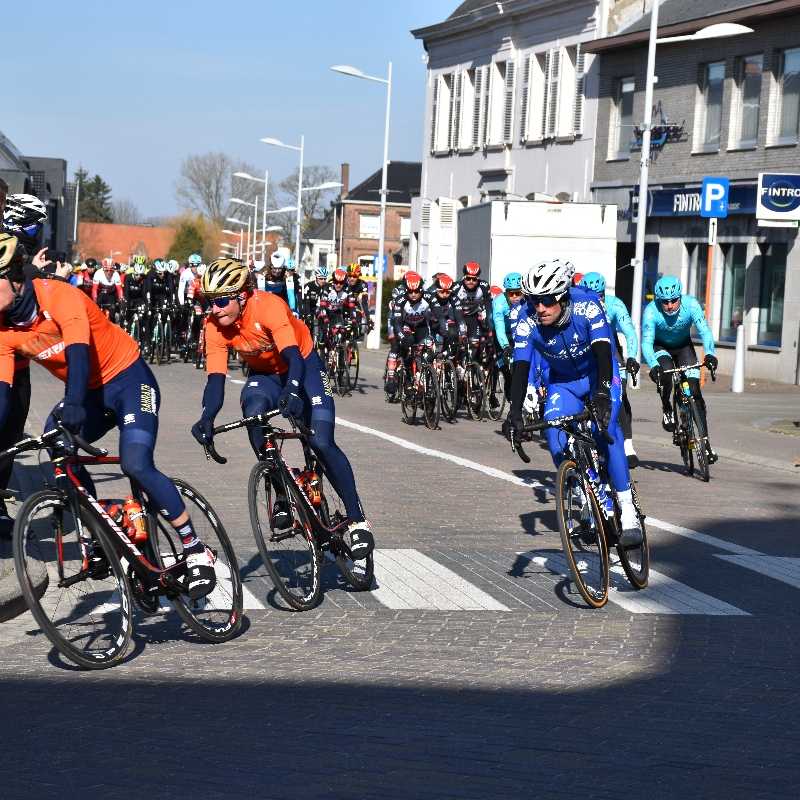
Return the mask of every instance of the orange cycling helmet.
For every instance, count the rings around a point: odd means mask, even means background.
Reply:
[[[405,278],[406,286],[407,290],[412,291],[421,290],[422,282],[422,277],[417,273],[412,271],[406,273]]]
[[[334,271],[332,281],[335,283],[344,283],[346,279],[347,275],[345,270],[341,268],[338,268]]]

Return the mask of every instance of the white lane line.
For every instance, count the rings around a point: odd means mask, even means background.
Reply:
[[[237,379],[230,378],[230,382],[234,384],[243,385],[247,382],[245,380]]]
[[[549,493],[553,493],[553,487],[531,479],[525,479],[507,472],[442,451],[421,446],[415,443],[390,434],[337,417],[337,423],[348,428],[383,439],[406,449],[428,456],[441,459],[482,473],[488,476],[527,488],[545,489]],[[717,549],[739,555],[749,555],[758,556],[765,555],[758,551],[697,531],[647,516],[647,524],[673,534],[687,538]]]
[[[757,554],[729,555],[718,555],[716,557],[790,585],[795,588],[800,588],[800,558],[775,556]]]
[[[621,566],[611,566],[611,585],[608,600],[632,614],[670,614],[674,615],[741,616],[749,616],[748,612],[696,590],[659,572],[650,570],[648,587],[643,591],[636,591],[628,584]],[[530,558],[532,562],[544,567],[555,574],[565,577],[570,577],[570,571],[563,553],[554,553],[546,556],[538,555],[533,552],[519,554]]]
[[[372,591],[373,597],[386,607],[396,610],[412,609],[490,611],[508,611],[508,608],[458,575],[427,556],[413,549],[375,550],[375,572],[377,588]]]

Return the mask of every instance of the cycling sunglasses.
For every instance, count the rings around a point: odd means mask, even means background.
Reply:
[[[463,281],[473,281],[478,282],[479,280],[479,276],[474,276],[466,275],[463,277]]]
[[[534,308],[540,304],[546,307],[551,307],[558,304],[560,297],[553,294],[548,294],[546,295],[530,295],[528,298],[529,305]]]
[[[216,307],[222,309],[226,308],[234,298],[233,296],[222,296],[224,297],[213,298],[211,302]]]
[[[514,290],[508,289],[510,290],[506,290],[506,295],[510,297],[519,297],[523,294],[521,290]]]

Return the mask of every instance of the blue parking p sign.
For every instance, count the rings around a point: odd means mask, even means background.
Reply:
[[[704,177],[702,184],[700,202],[700,216],[706,218],[726,218],[728,214],[728,200],[730,183],[729,179],[720,177]]]

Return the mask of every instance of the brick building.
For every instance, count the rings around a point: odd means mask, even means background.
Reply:
[[[381,168],[349,191],[349,165],[343,163],[341,181],[343,185],[340,198],[333,203],[334,232],[339,264],[357,262],[371,266],[377,253],[379,240]],[[421,162],[392,161],[388,164],[385,245],[384,249],[390,276],[394,266],[408,264],[408,247],[410,231],[411,198],[419,193],[421,170]]]
[[[666,141],[654,148],[650,168],[644,290],[646,303],[660,274],[680,276],[686,290],[704,303],[708,254],[708,222],[699,215],[699,188],[704,176],[725,176],[732,182],[728,217],[719,221],[718,240],[712,252],[710,323],[719,344],[721,369],[731,371],[737,326],[745,324],[747,349],[746,376],[797,383],[800,377],[800,250],[797,246],[797,229],[763,227],[756,218],[756,190],[759,173],[800,174],[800,0],[662,0],[658,38],[690,34],[714,23],[733,22],[749,26],[753,33],[725,38],[658,44],[656,59],[654,139],[670,131]],[[635,191],[639,177],[641,141],[634,126],[643,119],[647,47],[650,14],[614,36],[586,43],[585,49],[600,56],[598,111],[592,188],[594,201],[618,204],[618,258],[617,293],[630,302],[635,234]]]
[[[144,254],[150,259],[165,256],[169,250],[175,237],[175,229],[171,227],[155,227],[151,226],[80,222],[78,228],[79,254],[81,258],[95,257],[98,261],[105,257],[113,257],[115,261],[130,263],[134,254]]]

